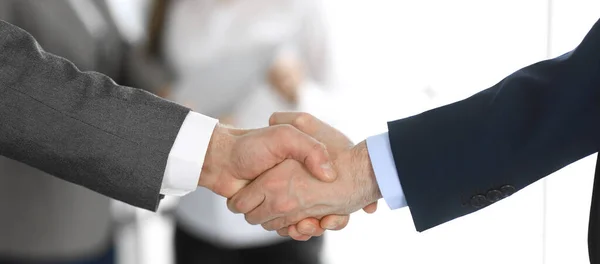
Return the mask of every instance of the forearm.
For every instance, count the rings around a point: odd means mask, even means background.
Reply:
[[[140,90],[117,85],[109,78],[99,73],[81,72],[69,61],[44,52],[29,34],[5,22],[0,22],[0,117],[0,154],[37,168],[68,181],[81,185],[110,197],[124,201],[133,205],[153,210],[158,204],[160,187],[169,152],[181,125],[189,110]]]
[[[477,210],[495,202],[577,160],[598,151],[598,140],[600,112],[598,101],[600,94],[600,23],[588,35],[579,47],[572,52],[555,59],[534,64],[516,72],[489,89],[481,92],[465,100],[415,116],[389,123],[390,140],[398,173],[417,229],[421,231]]]
[[[358,210],[382,198],[383,198],[372,165],[366,143],[365,141],[361,142],[345,153],[341,154],[334,164],[337,168],[338,171],[350,174],[353,174],[356,185],[361,187],[356,189],[359,190],[352,194],[360,197],[363,202],[359,204],[356,210]]]

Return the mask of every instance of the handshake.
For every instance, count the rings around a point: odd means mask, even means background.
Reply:
[[[252,130],[243,130],[217,125],[207,151],[198,185],[209,189],[217,194],[228,198],[227,206],[232,212],[244,214],[247,221],[254,225],[261,224],[265,230],[277,230],[279,235],[292,237],[297,240],[307,240],[313,236],[321,236],[325,230],[340,230],[348,224],[350,214],[362,208],[370,214],[377,209],[377,200],[382,197],[370,162],[365,141],[355,146],[344,134],[306,113],[274,113],[269,120],[270,127]]]

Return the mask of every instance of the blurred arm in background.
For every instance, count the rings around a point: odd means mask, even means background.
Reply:
[[[330,77],[331,68],[331,54],[329,51],[330,46],[328,32],[328,26],[325,22],[323,6],[321,1],[309,0],[295,3],[296,17],[297,17],[295,27],[297,31],[288,41],[279,46],[269,70],[267,79],[269,83],[277,92],[281,96],[290,103],[298,104],[300,89],[310,89],[309,85],[315,85],[320,89],[332,89]]]

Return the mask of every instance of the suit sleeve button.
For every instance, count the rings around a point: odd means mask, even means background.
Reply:
[[[487,192],[486,197],[488,201],[492,203],[496,202],[500,200],[504,197],[502,192],[498,190],[491,190]]]
[[[476,195],[472,197],[470,202],[472,207],[476,208],[480,208],[485,206],[487,203],[486,197],[482,195]]]
[[[516,192],[516,188],[514,186],[510,185],[505,185],[500,188],[500,190],[505,198],[515,193]]]

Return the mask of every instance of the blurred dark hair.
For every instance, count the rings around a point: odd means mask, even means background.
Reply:
[[[148,32],[149,32],[147,50],[149,55],[153,57],[161,57],[162,46],[163,36],[167,12],[171,1],[169,0],[154,0],[151,11],[149,22],[149,27]]]

